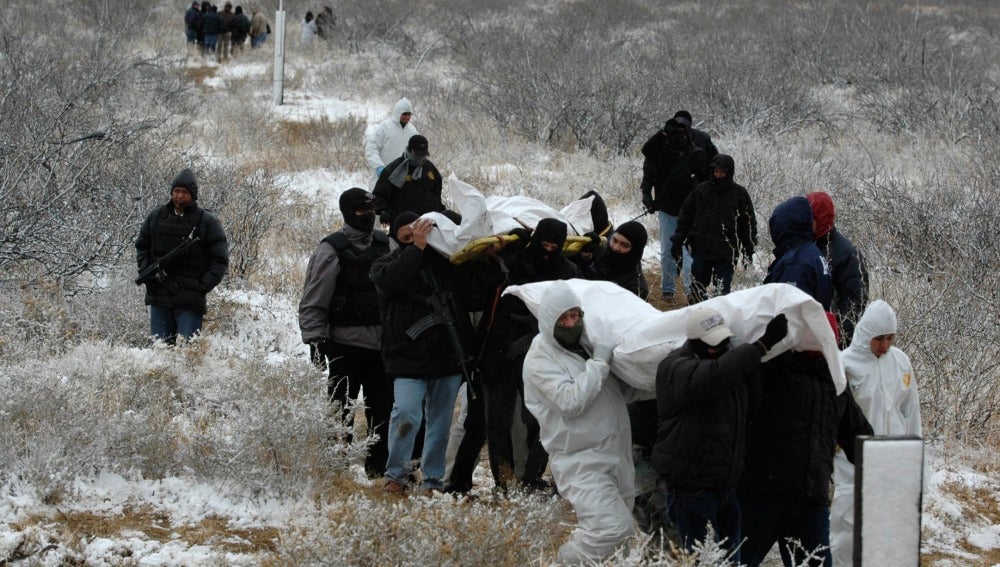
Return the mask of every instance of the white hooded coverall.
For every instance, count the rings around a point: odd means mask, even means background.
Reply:
[[[841,358],[852,394],[873,428],[875,435],[903,435],[922,436],[921,420],[917,386],[909,357],[894,345],[884,356],[875,357],[869,344],[874,337],[898,332],[896,315],[890,304],[878,299],[869,305],[857,324],[850,346],[841,353]],[[843,451],[838,450],[834,459],[834,495],[831,507],[830,536],[833,565],[848,567],[853,564],[854,498],[854,467],[845,457]]]
[[[370,131],[365,147],[365,158],[367,163],[372,170],[372,176],[369,183],[369,190],[373,189],[378,178],[377,169],[384,166],[402,156],[406,149],[410,138],[419,133],[413,123],[412,117],[405,127],[400,125],[400,116],[405,113],[413,113],[413,107],[409,99],[402,97],[394,107],[392,116],[377,125]]]
[[[580,306],[580,301],[565,282],[559,281],[552,284],[544,293],[538,309],[539,334],[535,337],[527,353],[523,369],[525,404],[539,422],[541,442],[550,456],[551,471],[561,496],[570,502],[578,518],[578,525],[569,541],[560,547],[557,560],[565,565],[597,561],[610,554],[636,531],[631,512],[634,501],[634,471],[630,425],[620,380],[610,375],[608,361],[593,357],[588,360],[558,344],[553,335],[557,320],[567,310]]]

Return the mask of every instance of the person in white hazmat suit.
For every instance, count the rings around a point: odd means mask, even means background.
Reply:
[[[385,165],[402,156],[411,137],[419,133],[412,121],[413,106],[409,98],[403,97],[395,104],[391,117],[376,125],[369,133],[365,147],[365,158],[367,163],[372,169],[372,175],[369,181],[369,190],[373,189]]]
[[[550,467],[560,495],[572,504],[579,523],[570,540],[560,547],[557,560],[562,564],[579,564],[597,561],[609,554],[636,532],[631,512],[634,501],[634,472],[630,427],[623,387],[630,396],[634,391],[609,373],[613,345],[597,343],[588,349],[581,340],[584,334],[584,315],[580,307],[580,301],[565,282],[554,282],[543,294],[538,310],[539,333],[533,340],[527,353],[523,369],[525,404],[539,422],[541,442],[550,456]]]
[[[867,307],[856,326],[850,346],[842,352],[841,356],[849,386],[856,401],[873,428],[875,435],[903,435],[922,436],[921,420],[917,386],[909,357],[893,344],[897,330],[897,317],[891,306],[883,300],[876,300]],[[834,566],[853,566],[854,505],[854,466],[848,462],[842,450],[838,450],[834,459],[834,495],[830,512],[830,540]]]

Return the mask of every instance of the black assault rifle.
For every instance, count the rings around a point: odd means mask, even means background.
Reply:
[[[464,352],[453,315],[457,310],[452,293],[441,290],[434,275],[427,269],[432,289],[430,296],[425,300],[431,310],[429,314],[416,321],[404,332],[414,341],[427,330],[437,325],[443,325],[446,331],[454,353],[458,358],[462,375],[469,384],[468,391],[472,392],[473,375],[467,368],[468,359]]]
[[[168,264],[176,257],[184,252],[200,240],[200,237],[194,235],[196,226],[187,237],[177,246],[153,262],[148,265],[145,269],[141,270],[138,276],[135,280],[135,285],[141,285],[153,281],[162,281],[166,278],[167,274],[163,267]]]

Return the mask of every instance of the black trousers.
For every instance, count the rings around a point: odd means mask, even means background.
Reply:
[[[490,466],[496,485],[504,490],[515,477],[513,450],[513,441],[511,433],[518,393],[521,397],[520,412],[521,419],[527,430],[527,454],[524,476],[519,480],[528,485],[539,483],[548,463],[548,456],[540,441],[540,430],[538,422],[529,412],[523,402],[524,392],[522,374],[524,355],[511,359],[505,359],[503,367],[489,373],[483,383],[486,414],[486,428]]]
[[[387,379],[380,351],[337,343],[327,342],[326,352],[321,353],[326,357],[329,369],[328,396],[331,401],[339,401],[346,410],[349,400],[356,400],[363,386],[365,397],[365,413],[369,431],[378,435],[378,440],[370,448],[364,464],[369,477],[376,478],[384,475],[388,456],[388,428],[393,401],[393,392],[392,385]]]

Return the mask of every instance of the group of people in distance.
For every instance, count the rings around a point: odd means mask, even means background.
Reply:
[[[371,128],[365,147],[371,190],[354,186],[339,195],[343,226],[321,240],[309,260],[299,310],[300,331],[315,364],[329,372],[327,395],[344,413],[363,387],[366,418],[377,439],[365,458],[365,472],[390,494],[468,493],[484,443],[496,490],[555,490],[572,504],[580,524],[557,554],[562,564],[598,561],[627,540],[638,529],[673,528],[682,547],[711,536],[731,550],[734,561],[757,566],[776,542],[786,565],[850,563],[854,439],[859,435],[921,435],[917,386],[908,357],[893,345],[898,327],[893,309],[881,299],[867,305],[867,273],[859,251],[835,229],[833,199],[820,191],[790,198],[776,207],[768,223],[776,254],[763,282],[791,283],[824,307],[841,344],[849,388],[838,395],[823,354],[793,350],[762,360],[789,332],[784,314],[776,315],[759,337],[735,337],[720,312],[700,304],[686,311],[686,342],[658,364],[655,399],[642,400],[610,371],[615,345],[583,343],[585,325],[593,324],[566,279],[608,280],[644,299],[650,291],[640,263],[649,234],[635,220],[614,228],[599,195],[593,194],[594,235],[585,252],[569,258],[562,253],[569,229],[561,220],[545,218],[477,258],[457,265],[427,244],[435,225],[420,215],[438,211],[459,224],[461,217],[443,205],[441,174],[430,160],[429,140],[416,130],[413,103],[402,97],[387,120]],[[642,204],[660,215],[663,298],[672,299],[678,264],[691,269],[690,303],[728,292],[737,262],[752,259],[758,233],[748,191],[734,182],[734,158],[718,152],[708,136],[692,128],[690,114],[681,111],[644,145]],[[198,333],[206,295],[223,277],[227,262],[226,237],[217,219],[197,206],[198,187],[193,172],[184,169],[171,184],[171,201],[151,212],[135,242],[140,273],[184,242],[191,245],[145,285],[152,335],[167,342]],[[522,300],[503,291],[511,285],[550,281],[534,316]],[[653,489],[636,494],[637,460],[645,460],[656,476]],[[452,424],[456,400],[464,405],[458,422]],[[832,511],[829,493],[831,477],[836,481]]]
[[[194,1],[185,12],[184,19],[186,40],[190,49],[196,50],[203,56],[210,56],[214,54],[218,62],[222,63],[240,55],[249,38],[251,48],[256,49],[263,45],[271,31],[266,16],[261,8],[256,5],[251,6],[251,18],[246,15],[242,6],[236,5],[234,10],[232,2],[226,1],[221,12],[208,1]]]

